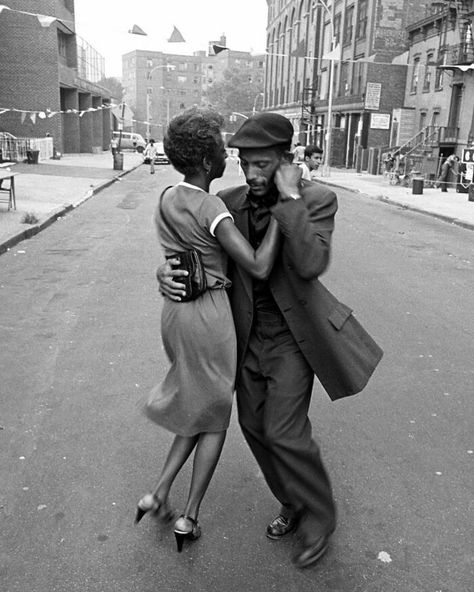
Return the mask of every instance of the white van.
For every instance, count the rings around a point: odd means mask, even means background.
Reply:
[[[121,139],[121,149],[128,149],[135,150],[140,153],[142,153],[146,147],[146,143],[144,139],[140,134],[136,133],[126,132],[122,132]],[[120,136],[120,132],[120,130],[113,131],[113,137],[118,143]]]

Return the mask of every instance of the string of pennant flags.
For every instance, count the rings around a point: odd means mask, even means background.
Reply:
[[[111,104],[105,104],[94,108],[92,107],[85,110],[72,109],[62,110],[52,110],[48,109],[39,111],[35,110],[27,110],[12,108],[0,108],[0,116],[8,112],[15,112],[20,113],[22,125],[28,116],[33,124],[36,124],[37,119],[43,120],[52,118],[56,115],[67,114],[73,114],[82,117],[86,114],[103,110],[118,109],[122,108],[122,104],[109,103]],[[148,125],[155,127],[159,127],[163,125],[134,119],[127,118],[127,121],[131,121],[133,123]]]

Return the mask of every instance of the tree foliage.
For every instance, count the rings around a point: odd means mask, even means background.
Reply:
[[[112,98],[119,102],[122,100],[123,92],[123,87],[119,79],[112,77],[106,77],[101,79],[98,83],[101,86],[107,89],[111,94]]]
[[[241,113],[248,116],[252,113],[253,109],[260,110],[262,106],[262,101],[263,83],[253,79],[250,70],[236,67],[224,71],[222,79],[215,82],[208,91],[207,97],[209,104],[221,113],[228,121],[233,112]]]

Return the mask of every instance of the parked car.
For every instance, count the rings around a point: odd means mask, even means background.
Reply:
[[[144,151],[146,144],[145,140],[140,134],[132,132],[121,132],[121,149],[128,150],[135,150],[140,153]],[[120,138],[120,131],[116,130],[117,131],[113,131],[113,138],[118,142]]]

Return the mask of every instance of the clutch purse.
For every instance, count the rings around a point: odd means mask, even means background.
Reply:
[[[179,282],[185,284],[185,296],[181,296],[181,302],[188,302],[197,299],[201,294],[207,290],[207,283],[206,276],[201,254],[199,250],[193,248],[189,248],[185,250],[166,257],[166,259],[179,259],[179,263],[172,266],[175,269],[188,271],[188,275],[179,278]],[[186,246],[165,217],[162,206],[162,199],[164,194],[169,187],[167,187],[160,196],[159,205],[160,213],[163,221],[179,245]]]
[[[172,266],[173,269],[184,270],[188,272],[187,276],[180,277],[178,281],[184,284],[186,295],[181,297],[181,302],[187,302],[197,299],[207,288],[207,283],[205,271],[202,261],[201,254],[197,249],[189,249],[167,257],[165,259],[179,259],[179,263]]]

